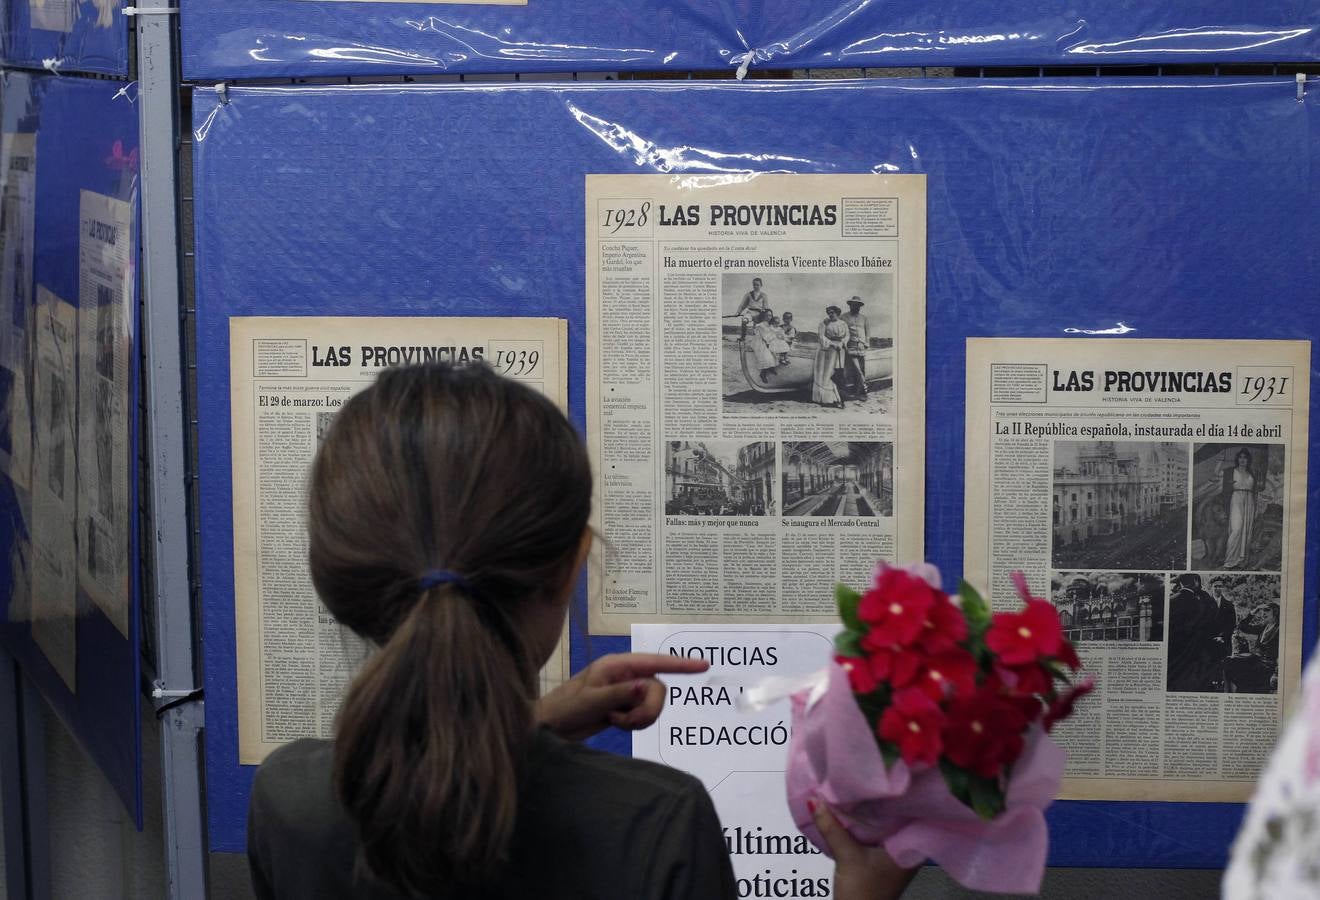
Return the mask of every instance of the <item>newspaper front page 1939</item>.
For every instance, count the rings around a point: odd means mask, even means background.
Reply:
[[[301,737],[330,737],[342,692],[367,650],[361,641],[334,621],[315,595],[307,569],[306,481],[312,459],[338,408],[348,398],[369,386],[382,369],[396,365],[435,360],[464,364],[482,362],[541,391],[563,408],[567,400],[567,322],[551,318],[343,317],[237,317],[230,320],[230,350],[234,535],[240,763],[257,764],[278,745]],[[567,677],[568,654],[562,641],[542,674],[542,689]]]
[[[1009,573],[1022,570],[1035,594],[1050,597],[1098,688],[1054,734],[1069,753],[1063,796],[1079,799],[1245,801],[1277,736],[1280,720],[1300,677],[1310,342],[1096,339],[974,339],[968,341],[965,574],[1000,608],[1017,604]]]
[[[877,560],[915,560],[922,556],[924,434],[925,176],[838,175],[587,176],[586,210],[588,440],[596,470],[596,523],[607,545],[603,570],[591,571],[591,631],[624,635],[632,623],[813,622],[833,614],[832,583],[864,584]]]

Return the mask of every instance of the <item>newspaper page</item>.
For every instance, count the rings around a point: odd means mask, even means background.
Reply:
[[[77,336],[77,309],[40,286],[35,318],[36,342],[34,401],[35,420],[32,498],[30,615],[33,638],[70,690],[75,690],[76,650],[75,456],[76,448],[75,393]]]
[[[35,214],[35,135],[31,133],[6,133],[0,136],[0,314],[4,317],[0,331],[0,439],[0,469],[22,492],[29,488],[31,463],[30,378],[32,359],[30,320],[33,314],[33,266]]]
[[[1036,594],[1050,597],[1098,688],[1054,734],[1069,754],[1063,795],[1074,799],[1245,801],[1277,737],[1280,721],[1300,678],[1310,342],[1094,339],[976,339],[968,340],[965,575],[1000,608],[1017,604],[1009,573],[1021,569]]]
[[[596,470],[596,525],[605,538],[605,564],[591,574],[591,631],[625,634],[632,623],[810,622],[834,615],[831,587],[838,580],[862,585],[877,561],[922,557],[924,416],[925,176],[838,175],[588,176],[586,206],[588,440]]]
[[[563,409],[567,398],[567,332],[565,320],[546,318],[348,317],[235,317],[230,320],[230,354],[235,598],[239,695],[240,763],[257,764],[278,745],[303,737],[330,737],[342,693],[368,649],[362,641],[336,623],[315,595],[307,568],[306,479],[317,447],[343,401],[371,384],[382,368],[434,360],[464,364],[482,362],[545,393]],[[568,654],[562,643],[542,673],[542,689],[567,678]]]
[[[131,471],[129,426],[132,292],[132,212],[130,203],[83,189],[80,202],[78,398],[79,415],[77,501],[78,574],[81,587],[123,635],[128,636],[130,596],[129,580],[130,548],[129,476]]]
[[[35,29],[68,33],[72,32],[76,14],[77,0],[28,0],[31,27]]]

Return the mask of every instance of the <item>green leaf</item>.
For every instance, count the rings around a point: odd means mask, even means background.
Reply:
[[[961,607],[968,622],[970,635],[977,638],[988,629],[991,621],[991,611],[981,596],[974,587],[964,580],[960,583],[959,592]]]
[[[897,746],[887,741],[878,740],[877,742],[887,769],[891,768],[898,760],[900,756]]]
[[[858,610],[861,594],[853,590],[846,585],[840,583],[835,585],[835,598],[841,620],[848,629],[857,632],[866,632],[866,626],[859,617]]]
[[[953,794],[962,798],[967,795],[970,773],[966,770],[959,767],[942,757],[939,762],[942,776]]]
[[[864,657],[865,654],[860,645],[860,634],[851,630],[846,630],[837,634],[835,638],[835,648],[838,654],[847,657]]]
[[[972,809],[983,819],[992,819],[1005,809],[1004,796],[998,780],[969,774],[969,790]]]

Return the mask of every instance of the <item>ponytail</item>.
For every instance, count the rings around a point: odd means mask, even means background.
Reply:
[[[522,663],[527,653],[507,645],[513,629],[502,634],[486,624],[476,606],[482,602],[450,584],[427,589],[379,651],[371,656],[349,691],[340,710],[336,740],[334,783],[342,805],[357,824],[365,867],[407,895],[434,895],[445,887],[478,884],[492,877],[506,858],[516,822],[520,776],[532,730],[533,674]]]
[[[591,472],[583,443],[559,410],[543,396],[482,366],[429,365],[388,369],[340,408],[313,464],[309,493],[308,558],[312,584],[334,618],[377,647],[352,684],[340,709],[335,738],[334,789],[358,832],[362,863],[376,880],[414,897],[454,889],[468,893],[491,881],[509,851],[517,817],[520,779],[532,736],[536,672],[544,660],[546,635],[527,624],[542,621],[541,604],[563,604],[591,509]]]

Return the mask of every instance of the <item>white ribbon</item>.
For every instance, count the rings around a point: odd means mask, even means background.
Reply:
[[[829,684],[829,669],[825,668],[811,673],[786,676],[769,676],[751,685],[743,687],[737,701],[738,710],[746,712],[759,712],[778,702],[803,691],[809,692],[806,700],[807,708],[812,707],[824,694]],[[712,685],[724,683],[731,687],[737,686],[739,680],[732,678],[716,678],[711,681]]]

